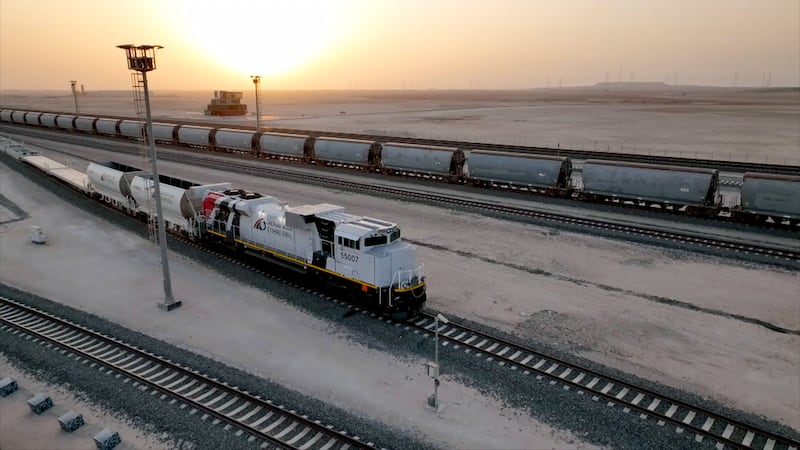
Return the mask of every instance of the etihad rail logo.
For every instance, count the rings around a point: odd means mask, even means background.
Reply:
[[[267,224],[264,218],[260,218],[254,223],[253,227],[254,229],[263,230],[261,231],[266,230]]]

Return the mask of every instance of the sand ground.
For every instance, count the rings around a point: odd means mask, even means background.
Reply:
[[[730,314],[761,320],[795,331],[800,330],[800,273],[606,239],[330,189],[237,175],[236,185],[277,196],[294,204],[325,202],[344,205],[351,211],[400,223],[405,237],[416,242],[430,282],[429,305],[446,313],[467,317],[583,356],[618,369],[698,393],[732,407],[752,411],[800,430],[800,338],[726,316]],[[147,301],[109,300],[102,290],[89,289],[69,274],[68,258],[78,255],[91,267],[106,268],[115,293],[142,286],[139,297],[158,298],[160,289],[156,252],[116,230],[110,230],[24,183],[5,171],[0,181],[1,191],[31,214],[31,219],[11,223],[1,232],[0,280],[68,303],[207,355],[257,339],[265,323],[276,326],[268,338],[286,342],[297,338],[284,323],[325,331],[305,346],[324,352],[331,339],[330,330],[247,289],[210,298],[214,276],[179,258],[175,263],[176,294],[186,299],[185,315],[195,320],[220,319],[213,305],[222,299],[231,306],[223,313],[225,321],[239,324],[235,330],[222,328],[203,337],[165,323]],[[726,142],[758,138],[765,145],[742,150],[749,159],[765,153],[792,158],[800,145],[800,106],[794,93],[745,92],[739,102],[696,92],[694,103],[667,102],[667,97],[654,104],[624,98],[607,102],[576,100],[574,107],[567,100],[535,101],[533,107],[553,112],[548,128],[564,135],[583,132],[575,124],[583,120],[598,120],[601,128],[617,121],[605,117],[630,108],[626,119],[646,117],[639,109],[657,109],[648,128],[625,127],[603,131],[620,136],[645,135],[674,125],[693,144],[726,147]],[[473,412],[452,409],[433,426],[422,419],[409,424],[408,417],[418,417],[429,384],[415,364],[388,360],[367,350],[340,348],[337,337],[332,345],[369,366],[382,376],[356,381],[375,388],[371,395],[399,396],[407,401],[398,406],[401,419],[379,410],[354,385],[321,390],[295,371],[252,358],[259,348],[244,349],[225,362],[284,382],[289,386],[382,419],[396,421],[453,446],[479,446],[501,429],[495,414],[500,406],[463,387],[449,383],[446,394],[479,408]],[[409,117],[429,117],[435,102],[424,92],[401,101],[340,93],[280,97],[288,111],[275,120],[303,122],[306,108],[333,124],[350,123],[356,107],[363,108],[361,117],[375,117],[386,130],[397,125],[397,113]],[[161,98],[160,115],[188,118],[209,95],[177,96]],[[164,163],[161,172],[199,182],[230,181],[230,176],[215,170]],[[552,435],[546,426],[517,416],[524,433],[503,434],[510,448]],[[26,243],[30,224],[41,225],[54,239],[45,251],[32,251]],[[27,101],[40,109],[70,110],[72,98],[62,95],[50,100],[31,96]],[[93,107],[99,112],[123,114],[119,107],[127,92]],[[435,134],[435,129],[422,123],[470,124],[469,120],[418,121],[407,129]],[[132,256],[109,267],[116,255],[99,241],[115,242]],[[523,121],[520,127],[503,130],[521,140],[532,124]],[[712,314],[657,301],[667,299],[719,312]],[[457,100],[489,112],[485,97]],[[410,378],[375,386],[375,379],[400,373]],[[559,436],[542,444],[562,447],[572,438]],[[45,268],[50,272],[46,283],[34,276]],[[301,367],[318,369],[317,363],[302,360]],[[11,104],[7,92],[0,103]],[[459,110],[448,102],[445,110]],[[758,129],[742,127],[746,121]],[[446,133],[459,133],[448,125]]]

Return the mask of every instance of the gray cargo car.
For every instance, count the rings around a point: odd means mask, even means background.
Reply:
[[[570,188],[572,166],[569,158],[505,152],[475,150],[470,153],[468,165],[470,179],[485,182],[526,187],[533,187],[553,190]]]
[[[800,177],[757,173],[746,173],[743,177],[743,183],[741,189],[741,208],[743,212],[764,217],[771,217],[775,219],[787,219],[800,220]]]
[[[583,175],[584,195],[605,198],[625,199],[677,206],[712,207],[717,203],[717,192],[718,170],[609,161],[587,160],[583,166]]]

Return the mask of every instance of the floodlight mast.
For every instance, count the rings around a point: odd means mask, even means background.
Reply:
[[[73,94],[75,107],[76,116],[79,115],[79,109],[78,102],[77,93],[76,89],[77,81],[70,81],[72,93]]]
[[[261,114],[260,110],[261,102],[261,88],[260,84],[261,80],[261,75],[251,75],[251,78],[254,84],[255,90],[256,112],[256,127],[257,131],[260,130],[260,120]]]
[[[146,136],[148,141],[151,159],[151,166],[156,206],[158,237],[160,246],[164,289],[165,298],[163,303],[159,303],[159,307],[168,311],[181,306],[181,302],[174,299],[172,291],[167,255],[167,248],[165,227],[160,190],[160,179],[157,164],[157,154],[152,127],[152,121],[147,78],[146,73],[156,69],[155,51],[164,47],[157,45],[143,45],[137,46],[129,44],[116,46],[126,51],[129,70],[140,72],[142,76],[146,114]]]

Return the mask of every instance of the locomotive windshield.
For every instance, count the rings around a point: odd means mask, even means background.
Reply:
[[[367,237],[363,240],[366,247],[381,245],[387,244],[396,240],[400,237],[400,230],[396,228],[389,230],[389,233],[380,235]]]

